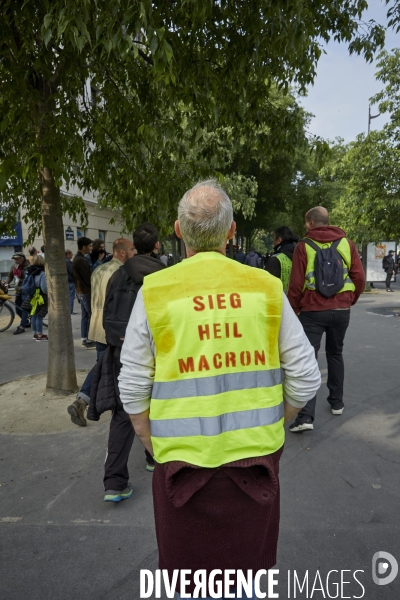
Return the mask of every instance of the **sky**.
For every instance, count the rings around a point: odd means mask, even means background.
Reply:
[[[330,42],[324,47],[327,53],[321,56],[317,69],[317,76],[313,85],[309,88],[307,97],[300,100],[305,109],[314,115],[309,126],[309,133],[331,140],[341,136],[347,143],[354,140],[359,133],[367,132],[369,98],[382,89],[383,84],[375,79],[376,68],[376,61],[368,64],[362,57],[349,55],[346,44],[340,44],[336,42]],[[388,21],[386,17],[388,8],[382,0],[370,0],[368,10],[363,16],[364,22],[373,19],[381,24],[386,25]],[[400,46],[400,31],[397,35],[391,30],[387,30],[385,47],[387,51]],[[371,130],[381,128],[389,118],[386,114],[371,120]],[[371,107],[372,116],[378,114],[378,109],[376,105]]]

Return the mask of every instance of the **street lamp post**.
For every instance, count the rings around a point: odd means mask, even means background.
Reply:
[[[370,128],[371,120],[376,118],[380,116],[380,113],[379,113],[376,115],[371,115],[371,108],[369,104],[368,117],[368,135],[370,132]]]

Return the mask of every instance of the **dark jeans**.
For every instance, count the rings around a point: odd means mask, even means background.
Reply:
[[[390,268],[388,272],[387,270],[386,285],[386,289],[390,289],[390,284],[393,274],[392,270]]]
[[[21,319],[20,327],[25,328],[29,323],[29,315],[28,311],[21,309],[21,305],[23,301],[27,298],[27,294],[19,294],[15,296],[15,300],[16,310],[17,314]]]
[[[77,396],[83,400],[89,405],[93,376],[93,372],[94,366],[89,372]],[[100,343],[95,341],[97,356],[96,362],[98,362],[105,351],[107,347],[107,344]]]
[[[104,486],[105,490],[111,490],[120,491],[124,490],[127,486],[129,479],[128,463],[129,455],[134,439],[135,433],[129,416],[124,409],[118,393],[117,394],[117,405],[113,412],[109,432],[108,448],[105,463]],[[118,391],[118,377],[121,367],[119,356],[114,356],[114,383],[116,391]],[[154,461],[149,452],[145,449],[146,463],[153,465]]]
[[[80,301],[81,311],[81,339],[87,339],[90,325],[91,311],[91,294],[77,294]]]
[[[70,312],[72,315],[74,307],[75,291],[75,284],[70,282],[68,283],[69,291],[70,308]]]
[[[345,335],[349,324],[350,316],[350,309],[346,310],[339,310],[317,311],[301,312],[299,318],[305,332],[311,344],[314,347],[317,358],[323,333],[326,333],[326,338],[325,347],[328,371],[327,386],[329,390],[329,395],[327,399],[332,408],[337,409],[344,407],[343,398],[344,368],[343,356],[342,355]],[[313,422],[315,417],[316,396],[314,396],[298,414],[297,417],[300,422]]]

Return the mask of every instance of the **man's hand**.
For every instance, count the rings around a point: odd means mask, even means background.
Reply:
[[[153,450],[151,441],[150,430],[149,409],[148,409],[142,413],[134,415],[130,414],[130,418],[134,429],[137,435],[144,446],[153,457]]]
[[[292,407],[285,399],[284,402],[284,420],[285,424],[295,418],[300,409]]]

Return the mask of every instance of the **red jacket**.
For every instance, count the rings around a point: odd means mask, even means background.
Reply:
[[[297,244],[293,257],[292,270],[288,292],[288,299],[293,309],[297,313],[307,311],[318,311],[349,308],[356,303],[365,286],[365,274],[356,248],[353,242],[349,240],[351,252],[351,266],[349,271],[349,275],[355,286],[355,292],[346,291],[327,298],[312,290],[304,289],[307,260],[306,254],[305,243],[301,241]],[[345,232],[340,228],[332,226],[323,226],[311,230],[304,236],[321,243],[332,242],[346,236]]]

